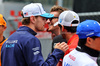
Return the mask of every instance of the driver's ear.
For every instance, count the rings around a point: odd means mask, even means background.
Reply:
[[[87,38],[86,42],[87,40],[87,44],[85,45],[90,46],[92,44],[93,40],[92,38],[88,37]]]
[[[34,23],[35,23],[36,18],[34,17],[36,16],[31,16],[30,19],[31,22]]]
[[[61,25],[62,27],[62,31],[64,31],[64,27],[65,26]]]

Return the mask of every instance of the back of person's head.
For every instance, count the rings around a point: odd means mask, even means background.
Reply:
[[[21,12],[21,16],[23,17],[22,21],[21,19],[22,25],[29,25],[30,23],[30,17],[24,17],[22,10]],[[36,18],[38,17],[36,16],[35,16]]]
[[[69,32],[74,33],[76,32],[76,28],[80,22],[80,20],[78,14],[73,11],[67,10],[69,11],[65,11],[60,14],[58,22],[59,26],[62,25],[63,25],[65,29]]]
[[[72,27],[68,26],[64,26],[64,27],[68,32],[75,33],[76,31],[77,26],[70,26]],[[71,23],[73,24],[78,23],[78,22],[79,21],[75,20]]]
[[[83,38],[85,39],[79,39],[78,44],[78,46],[83,47],[85,46],[87,39],[88,38]],[[99,37],[95,36],[92,36],[94,37],[89,37],[92,38],[94,40]]]
[[[51,8],[50,12],[54,12],[55,11],[59,12],[59,14],[66,10],[69,10],[66,8],[64,8],[60,6],[56,5],[55,5]]]
[[[99,38],[100,34],[100,26],[98,22],[94,20],[86,20],[82,22],[77,26],[77,33],[76,33],[79,37],[79,39],[86,39],[88,37],[98,36]]]
[[[22,21],[23,26],[24,25],[28,25],[30,22],[30,18],[31,16],[35,16],[35,17],[39,16],[47,18],[51,18],[55,15],[48,13],[47,14],[43,7],[41,3],[32,3],[30,4],[29,4],[23,7],[21,14],[23,18]]]
[[[0,25],[4,26],[5,28],[6,26],[6,22],[7,22],[3,15],[1,13],[0,16]]]
[[[77,26],[77,32],[76,33],[79,37],[79,41],[78,45],[81,46],[85,46],[86,42],[88,37],[93,38],[91,39],[96,40],[94,39],[100,37],[100,25],[97,21],[93,20],[86,20],[82,22]]]
[[[22,23],[22,25],[29,25],[30,23],[30,17],[24,17],[23,12],[21,10],[21,14],[23,18],[21,21]]]

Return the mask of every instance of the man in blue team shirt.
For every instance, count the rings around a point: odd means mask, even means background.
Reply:
[[[38,33],[35,32],[42,31],[44,30],[44,26],[46,22],[47,17],[48,18],[52,18],[53,16],[54,15],[45,12],[42,6],[42,4],[38,3],[32,3],[30,4],[29,4],[24,7],[23,6],[22,13],[23,18],[22,21],[22,26],[14,33],[9,37],[7,41],[3,44],[1,52],[1,60],[2,66],[56,66],[57,62],[58,64],[59,59],[63,57],[64,53],[68,48],[66,43],[64,43],[64,42],[60,44],[61,43],[57,43],[55,46],[55,49],[51,55],[47,58],[45,62],[44,61],[41,51],[41,44],[38,38],[37,38],[34,36]]]

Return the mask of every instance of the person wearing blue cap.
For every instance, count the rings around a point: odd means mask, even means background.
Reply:
[[[77,26],[77,33],[76,33],[79,37],[78,45],[77,48],[64,57],[63,62],[63,66],[98,66],[96,60],[97,62],[97,57],[99,56],[100,46],[100,25],[97,21],[93,20],[86,20],[82,22]]]
[[[41,44],[38,38],[37,38],[34,36],[38,33],[35,32],[42,31],[44,30],[44,26],[46,23],[46,19],[54,17],[52,16],[54,15],[45,12],[43,8],[41,3],[32,3],[30,4],[29,4],[23,7],[22,12],[23,19],[22,20],[22,26],[20,27],[19,28],[15,33],[13,33],[3,45],[1,51],[1,60],[2,66],[56,66],[57,62],[58,64],[59,59],[63,57],[64,55],[64,53],[67,49],[68,48],[66,43],[59,44],[59,42],[55,47],[55,49],[51,55],[49,56],[48,57],[44,63],[44,61],[41,51]]]

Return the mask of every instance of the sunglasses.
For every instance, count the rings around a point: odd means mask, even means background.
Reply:
[[[52,19],[55,19],[59,17],[53,17],[51,18],[46,18],[46,20],[50,19],[48,20],[52,21]]]

